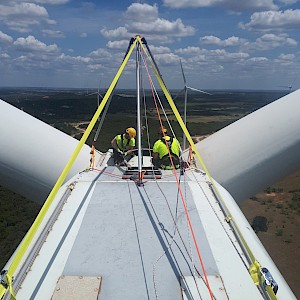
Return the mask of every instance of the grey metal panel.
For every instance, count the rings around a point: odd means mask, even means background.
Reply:
[[[190,260],[177,232],[167,204],[161,196],[161,192],[155,183],[149,183],[144,187],[137,187],[134,182],[104,183],[98,182],[72,250],[70,254],[63,273],[65,275],[77,275],[102,276],[101,299],[155,299],[155,291],[161,299],[181,299],[180,284],[180,277],[192,274]],[[188,203],[188,207],[192,221],[197,229],[196,236],[201,242],[201,250],[208,267],[205,271],[209,274],[217,274],[218,270],[213,258],[201,223],[194,203]],[[160,182],[159,186],[170,200],[171,213],[176,214],[177,196],[176,182]],[[177,208],[177,225],[185,241],[189,241],[186,219],[180,202]],[[196,263],[198,269],[202,274],[200,265]],[[187,188],[186,192],[190,197],[190,192]],[[189,249],[190,245],[186,243],[185,247]],[[194,246],[192,246],[194,255],[196,252]]]

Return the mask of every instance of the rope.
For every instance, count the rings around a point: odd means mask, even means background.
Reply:
[[[147,66],[145,58],[142,55],[142,59],[148,74],[148,77],[150,85],[151,88],[153,97],[155,97],[156,96],[156,98],[158,101],[160,105],[160,107],[165,117],[167,123],[171,131],[172,135],[176,138],[177,138],[175,132],[174,132],[168,117],[165,111],[163,106],[156,88],[155,87],[153,83],[153,81],[150,75],[149,70]],[[182,153],[182,149],[180,145],[180,150]],[[154,92],[155,94],[155,96],[153,94]]]
[[[141,260],[142,270],[143,272],[146,289],[147,295],[149,300],[149,293],[148,286],[146,278],[146,273],[144,264],[142,256],[142,252],[140,240],[137,223],[133,202],[130,186],[129,182],[127,181],[128,190],[129,192],[130,200],[132,211],[133,218],[136,234],[139,251]]]
[[[167,230],[163,227],[161,222],[160,221],[153,205],[148,194],[147,193],[146,189],[144,187],[144,191],[150,204],[157,221],[158,224],[163,232],[165,238],[168,244],[167,248],[166,248],[163,252],[157,259],[154,263],[153,265],[152,272],[153,272],[152,275],[154,287],[155,295],[156,295],[156,299],[158,299],[158,296],[155,276],[156,270],[156,266],[161,259],[162,258],[166,255],[166,252],[172,249],[172,245],[175,243],[178,247],[182,254],[183,254],[182,251],[179,246],[176,242],[175,239],[175,235],[170,235]],[[166,234],[166,233],[171,237],[171,241],[168,241]],[[170,208],[167,200],[163,192],[161,191],[163,195],[166,200],[168,206],[170,211]],[[177,227],[176,223],[173,217],[172,212],[171,214],[172,218],[175,223],[176,228]],[[177,228],[177,232],[179,233],[179,231]],[[196,283],[196,279],[194,277],[194,279]],[[176,264],[178,263],[175,260]],[[172,253],[173,255],[174,257],[174,253]],[[179,266],[178,269],[179,270],[180,270]],[[183,244],[185,247],[184,243]]]
[[[177,225],[177,221],[175,220],[177,219],[178,207],[179,190],[177,190],[176,212],[175,214],[177,218],[175,218],[173,214],[167,198],[159,184],[157,180],[156,179],[156,183],[158,188],[161,192],[164,198],[168,208],[170,214],[173,220],[174,226],[174,234],[173,232],[174,238],[177,230],[180,239],[189,258],[191,262],[191,264],[193,268],[193,272],[191,272],[193,278],[200,298],[202,298],[201,297],[197,281],[195,277],[195,272],[196,270],[199,276],[203,281],[205,284],[205,281],[200,273],[197,269],[194,262],[193,256],[190,239],[190,232],[188,224],[188,222],[186,223],[187,225],[187,231],[189,244],[190,252],[190,254],[187,248]],[[186,194],[186,184],[185,187],[185,199],[187,199]],[[184,185],[186,183],[185,179],[184,181]]]
[[[92,146],[90,154],[91,154],[90,164],[90,168],[94,169],[95,161],[95,149],[94,144],[93,142]]]
[[[170,248],[175,236],[176,232],[178,232],[179,237],[190,260],[193,268],[193,272],[190,273],[193,277],[200,299],[201,297],[197,281],[195,277],[195,270],[196,270],[202,280],[204,281],[202,276],[201,275],[198,271],[194,263],[192,253],[190,254],[185,244],[181,234],[178,228],[177,223],[173,214],[166,196],[165,196],[163,191],[160,187],[157,180],[155,178],[155,181],[165,200],[169,210],[171,216],[175,227],[172,239],[172,243],[170,244]],[[150,75],[148,69],[147,65],[143,56],[142,55],[142,59],[144,63],[145,68],[147,69],[148,77],[150,84],[150,85],[152,92],[153,98],[157,97],[161,106],[162,110],[163,111],[170,128],[174,135],[175,135],[171,126],[169,122],[163,106],[159,98],[159,96],[156,90]],[[153,278],[156,297],[157,298],[158,298],[157,291],[156,293],[155,274],[155,267],[158,262],[165,254],[165,251],[157,260],[154,264],[153,267]],[[146,125],[147,129],[148,144],[150,149],[149,133],[148,129],[147,116],[145,112]],[[177,196],[178,199],[179,194],[179,190]],[[189,233],[189,229],[188,232],[188,236],[190,236]],[[144,102],[145,107],[146,107],[146,103]],[[178,204],[178,200],[176,206],[176,208]],[[175,172],[177,171],[174,168]],[[150,198],[149,201],[151,203]],[[187,225],[188,227],[188,223],[187,221]],[[154,94],[155,91],[155,96]],[[154,210],[153,206],[152,207]],[[176,210],[177,212],[177,207]]]
[[[110,172],[104,171],[100,169],[94,168],[93,171],[100,172],[104,174],[109,175],[109,176],[117,178],[122,179],[122,176],[124,175],[118,175]]]
[[[100,121],[93,140],[93,143],[97,141],[100,131],[103,125],[104,120],[106,116],[108,109],[110,105],[113,94],[113,91],[109,98],[106,106],[101,117]]]
[[[211,208],[214,213],[220,224],[223,228],[225,233],[229,239],[235,249],[237,253],[241,259],[245,267],[247,268],[246,264],[242,256],[239,252],[234,242],[226,230],[224,224],[213,207],[213,206],[209,200],[206,193],[204,192],[203,188],[195,175],[196,174],[192,172],[192,174],[194,177],[199,187],[202,191],[203,195],[205,196],[206,200],[209,204]]]
[[[153,70],[160,85],[168,101],[170,106],[184,133],[186,137],[202,166],[207,175],[209,180],[213,186],[215,191],[221,202],[223,204],[227,211],[229,211],[224,201],[209,172],[192,139],[178,111],[174,102],[161,77],[157,69],[149,57],[146,52],[145,52],[148,57]],[[228,213],[227,219],[232,222],[243,245],[245,249],[251,260],[252,264],[251,265],[257,266],[256,261],[257,261],[254,256],[251,250],[243,236],[241,232],[237,226],[232,216]],[[273,290],[267,287],[267,292],[272,299],[277,299],[275,294]],[[138,41],[144,51],[145,51],[142,43],[139,38]],[[256,266],[257,272],[258,274],[259,270]],[[254,277],[251,278],[256,282]]]
[[[150,140],[149,127],[147,114],[146,97],[144,87],[143,89],[143,97],[144,109],[145,125],[146,127],[147,141],[149,151],[149,155],[150,155],[150,151],[151,147]],[[154,169],[152,164],[152,166],[152,172]]]
[[[193,238],[194,244],[195,245],[199,260],[204,276],[206,283],[211,299],[213,299],[213,294],[210,286],[202,258],[197,241],[196,240],[195,234],[193,228],[187,208],[185,200],[182,193],[177,174],[171,154],[168,145],[167,146],[169,156],[172,166],[173,171],[182,202],[186,216],[191,233]],[[155,96],[153,90],[152,80],[148,80],[151,82],[151,87],[153,98],[155,105],[161,129],[163,129],[163,125],[162,122],[158,108]],[[146,64],[146,68],[148,75],[149,79],[150,77],[149,71]],[[164,137],[166,136],[164,131],[162,130]],[[139,38],[138,37],[138,41],[142,44]],[[142,47],[145,53],[145,49]]]
[[[131,54],[134,49],[138,39],[135,40],[123,61],[108,90],[100,105],[96,111],[86,130],[66,165],[53,188],[39,213],[13,258],[13,259],[7,271],[6,279],[9,284],[9,278],[11,278],[20,264],[31,242],[43,220],[45,216],[60,188],[68,174],[78,155],[86,141],[105,105],[117,82],[120,76],[128,61]],[[0,286],[0,300],[6,292],[7,288],[2,284]],[[12,296],[12,288],[11,281],[8,287]]]

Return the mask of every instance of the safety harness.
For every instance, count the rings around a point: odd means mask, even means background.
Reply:
[[[130,143],[131,138],[127,139],[125,138],[125,134],[121,134],[120,137],[121,135],[121,143],[122,149],[120,149],[118,143],[117,144],[117,145],[119,149],[119,150],[123,151],[127,149],[126,148]],[[127,142],[127,143],[124,142],[128,141]]]
[[[173,163],[175,168],[178,169],[180,166],[180,161],[178,155],[173,152],[172,151],[173,136],[172,138],[171,136],[169,140],[167,140],[163,137],[162,136],[161,140],[166,146],[169,150],[172,157]],[[161,159],[161,168],[164,169],[172,169],[172,164],[170,160],[169,153],[166,153]]]

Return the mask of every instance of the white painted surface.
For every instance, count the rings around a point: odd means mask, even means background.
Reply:
[[[265,188],[295,171],[300,169],[300,99],[300,90],[297,90],[231,124],[196,144],[198,150],[212,176],[223,186],[227,189],[237,202],[241,201],[261,191]]]
[[[43,203],[48,194],[55,183],[78,143],[77,140],[5,102],[0,99],[0,139],[1,143],[0,152],[0,184],[24,196],[37,202]],[[90,158],[90,146],[84,145],[66,180],[88,167]]]
[[[176,179],[169,171],[163,171],[163,180],[146,180],[143,187],[139,187],[131,180],[121,180],[123,168],[106,165],[107,160],[103,166],[94,171],[84,172],[72,179],[76,184],[41,248],[17,295],[18,299],[50,299],[60,276],[102,276],[101,291],[98,299],[149,299],[154,299],[156,292],[161,299],[181,299],[180,277],[192,275],[194,263],[199,272],[203,275],[191,234],[188,230],[187,222],[181,201],[178,197]],[[228,299],[263,299],[248,273],[245,257],[210,188],[206,175],[191,170],[186,173],[185,180],[181,177],[181,185],[207,275],[214,293],[222,298],[225,290]],[[226,205],[239,227],[247,243],[262,266],[267,267],[279,285],[278,299],[296,299],[235,202],[228,192],[216,183]],[[57,205],[67,185],[61,189],[53,204]],[[208,295],[205,286],[201,285],[200,291],[205,300]],[[168,208],[175,214],[176,226],[181,234],[175,231],[174,220]],[[186,249],[193,258],[190,262]],[[54,210],[53,206],[49,211],[49,216]],[[220,287],[219,275],[223,279]],[[194,292],[196,287],[190,287]]]

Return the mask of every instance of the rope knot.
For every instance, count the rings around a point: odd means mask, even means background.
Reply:
[[[232,218],[229,214],[228,216],[226,216],[225,220],[228,224],[232,219]]]
[[[11,295],[11,300],[16,300],[16,297],[13,288],[12,284],[13,280],[13,276],[12,278],[8,273],[8,270],[2,270],[0,274],[0,283],[4,288],[4,289],[0,287],[0,296],[1,300],[7,290],[8,289]]]
[[[249,269],[250,275],[256,286],[257,284],[257,287],[260,283],[260,279],[261,275],[260,271],[261,267],[260,263],[256,260],[250,265]]]

